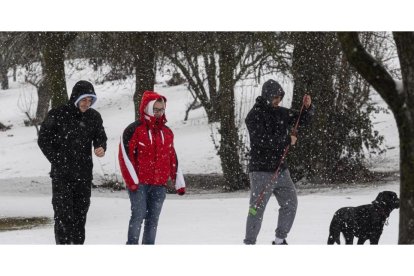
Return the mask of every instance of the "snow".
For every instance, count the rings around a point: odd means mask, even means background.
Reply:
[[[27,230],[0,232],[0,245],[6,250],[0,253],[12,257],[21,254],[29,257],[38,250],[56,260],[55,252],[76,259],[81,263],[92,254],[99,256],[100,260],[90,259],[90,263],[99,265],[98,271],[105,271],[106,263],[112,260],[119,261],[117,274],[129,265],[123,261],[126,256],[132,258],[130,262],[139,266],[139,257],[146,256],[145,261],[154,266],[169,272],[168,267],[173,266],[178,271],[187,265],[185,258],[200,265],[193,269],[202,274],[208,271],[216,273],[215,266],[204,265],[214,261],[216,265],[235,264],[230,273],[262,273],[264,269],[291,273],[297,269],[296,258],[301,257],[301,267],[312,266],[318,255],[313,253],[321,251],[328,262],[336,259],[331,252],[359,264],[367,253],[377,256],[376,263],[386,262],[382,254],[386,249],[360,249],[356,251],[334,247],[327,252],[327,247],[316,246],[326,244],[329,224],[333,214],[339,207],[354,206],[370,203],[380,191],[389,190],[399,193],[399,181],[384,181],[366,186],[360,185],[350,188],[330,188],[299,191],[299,203],[296,220],[287,240],[292,247],[278,249],[268,246],[274,237],[274,231],[277,221],[278,207],[274,197],[269,201],[256,247],[237,246],[242,244],[248,207],[248,192],[206,194],[168,195],[161,214],[156,243],[160,246],[163,257],[158,262],[166,262],[168,266],[160,268],[159,263],[149,257],[157,254],[156,249],[133,249],[124,247],[130,213],[130,203],[125,191],[112,192],[94,188],[87,220],[85,249],[69,249],[64,251],[43,246],[35,247],[29,245],[54,245],[53,224]],[[37,146],[36,130],[32,127],[25,127],[23,123],[25,116],[17,107],[18,96],[24,92],[37,100],[34,87],[10,81],[11,89],[0,92],[0,121],[6,125],[13,124],[13,129],[0,133],[0,217],[18,216],[23,217],[39,216],[54,217],[51,202],[51,184],[48,175],[50,165]],[[220,162],[210,136],[211,132],[204,111],[200,109],[191,112],[187,122],[183,122],[185,107],[191,100],[185,86],[167,87],[162,83],[162,76],[158,76],[159,83],[154,89],[167,97],[167,123],[175,134],[175,145],[178,157],[184,173],[221,173]],[[103,174],[119,173],[117,162],[117,147],[122,130],[134,119],[134,107],[132,101],[135,80],[127,79],[124,83],[113,82],[95,86],[98,100],[94,108],[101,113],[108,138],[108,151],[103,159],[94,158],[94,178],[99,181]],[[372,158],[372,169],[398,171],[398,135],[392,113],[373,115],[376,129],[385,136],[385,143],[390,149],[384,156]],[[396,245],[398,240],[398,225],[399,211],[394,210],[380,240],[381,245]],[[94,80],[94,76],[90,69],[71,73],[67,81],[69,91],[78,79]],[[258,260],[257,255],[266,262],[262,266],[250,265],[251,260]],[[379,104],[386,106],[378,95],[374,94]],[[26,245],[24,252],[19,251],[18,244]],[[260,87],[249,87],[256,94]],[[72,275],[70,268],[61,275]],[[335,274],[344,275],[342,271],[335,270]],[[107,245],[104,249],[93,245]],[[291,99],[289,93],[289,85],[286,98]]]
[[[397,79],[394,79],[395,84],[397,92],[399,93],[397,94],[403,95],[404,93],[404,86],[402,81]]]
[[[174,195],[168,195],[161,214],[157,236],[157,244],[198,244],[233,245],[242,244],[248,205],[248,192],[238,192],[229,194],[211,194],[203,195],[191,194],[181,197]],[[288,239],[288,243],[297,245],[312,244],[325,244],[327,240],[329,224],[334,212],[341,207],[367,204],[374,200],[379,191],[386,190],[392,190],[398,193],[398,182],[380,183],[374,187],[354,189],[335,189],[313,193],[306,193],[299,195],[299,203],[296,220]],[[130,213],[130,203],[125,191],[113,192],[94,189],[86,227],[87,238],[85,244],[122,244],[126,242],[127,229]],[[15,192],[8,190],[1,193],[0,209],[3,217],[28,216],[26,217],[39,216],[53,217],[53,211],[51,207],[51,192],[47,190],[49,183],[32,183],[28,185],[10,180],[9,184],[15,184]],[[28,230],[0,232],[0,244],[54,244],[53,225]],[[272,241],[277,220],[278,208],[275,198],[271,198],[267,206],[261,231],[257,243],[265,245]],[[398,230],[398,210],[392,212],[389,221],[389,226],[385,227],[379,244],[397,244]]]
[[[399,144],[399,135],[395,119],[392,112],[384,101],[377,92],[371,92],[371,99],[374,103],[383,108],[388,110],[388,114],[383,112],[371,114],[371,119],[374,125],[374,129],[378,131],[380,135],[384,135],[384,145],[387,150],[384,154],[377,156],[373,156],[369,161],[371,164],[370,169],[374,171],[399,171],[399,151],[400,153]]]

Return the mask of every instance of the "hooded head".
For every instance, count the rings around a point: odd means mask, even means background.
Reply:
[[[161,100],[164,102],[164,106],[166,106],[166,101],[167,101],[165,97],[153,91],[145,91],[143,94],[140,106],[140,117],[145,120],[154,124],[157,119],[154,114],[154,104],[158,101],[156,100]],[[166,121],[165,113],[164,112],[158,121],[164,124]]]
[[[262,96],[268,103],[272,103],[273,99],[276,97],[281,97],[282,100],[285,94],[285,93],[280,84],[276,81],[272,79],[270,79],[263,84],[262,89]]]
[[[69,102],[77,107],[79,107],[79,102],[83,99],[87,97],[88,97],[92,98],[92,102],[90,106],[91,107],[94,105],[97,99],[93,86],[90,82],[82,80],[77,82],[74,86],[72,90],[72,93]]]

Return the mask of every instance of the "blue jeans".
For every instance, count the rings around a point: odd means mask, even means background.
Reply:
[[[164,186],[149,185],[140,183],[138,190],[132,192],[128,190],[128,192],[131,204],[131,217],[129,222],[128,237],[127,244],[138,244],[142,223],[145,218],[144,232],[142,242],[142,244],[154,244],[157,230],[158,222],[163,203],[166,197],[166,187]]]

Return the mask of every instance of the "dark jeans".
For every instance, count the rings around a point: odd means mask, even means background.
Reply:
[[[52,198],[52,203],[54,211],[54,219],[55,223],[54,227],[56,244],[83,244],[85,239],[85,228],[87,213],[90,205],[91,189],[91,180],[70,181],[53,178],[52,181],[52,189],[53,193]]]
[[[145,218],[145,224],[142,244],[154,244],[157,230],[158,222],[163,203],[166,197],[166,187],[153,185],[139,184],[139,189],[133,192],[128,190],[131,204],[131,217],[129,222],[128,237],[127,244],[138,244],[142,223]]]

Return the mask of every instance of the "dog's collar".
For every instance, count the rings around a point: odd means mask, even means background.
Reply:
[[[386,208],[386,204],[381,203],[377,201],[374,201],[373,204],[378,212],[379,213],[385,217],[386,221],[386,225],[388,225],[388,219],[390,215],[391,212]]]

